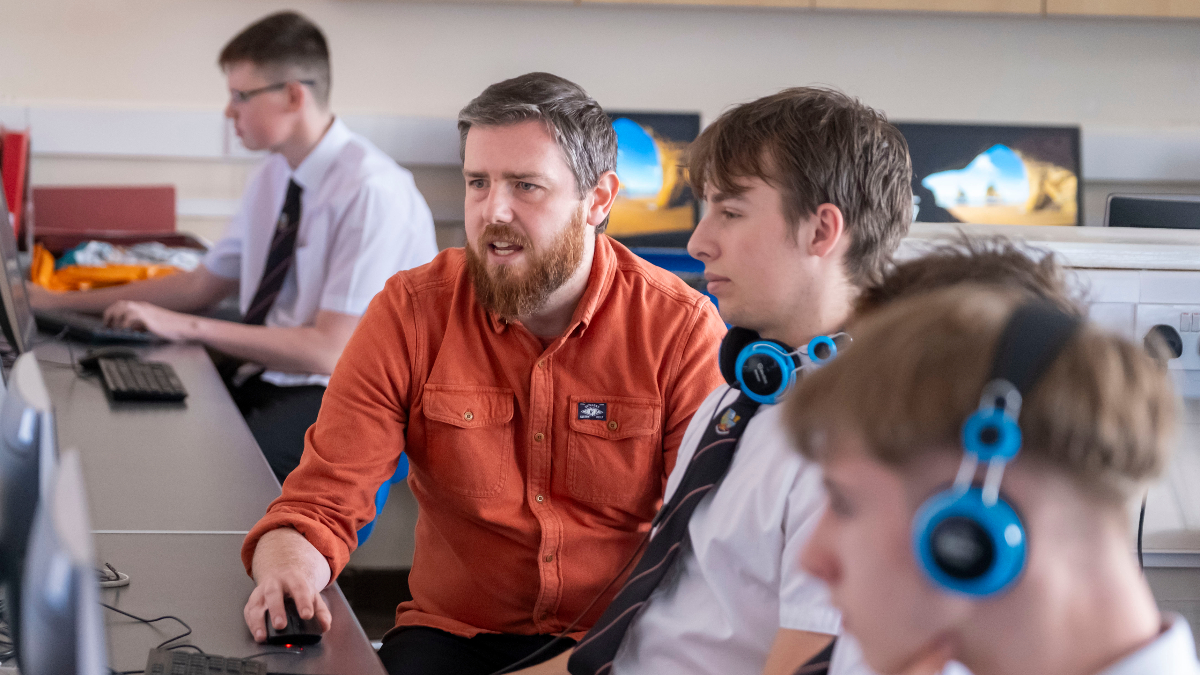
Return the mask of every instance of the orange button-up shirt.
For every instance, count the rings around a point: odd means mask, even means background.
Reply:
[[[518,323],[508,324],[478,305],[461,248],[444,251],[429,265],[396,274],[373,300],[342,355],[326,391],[317,422],[308,430],[303,458],[268,511],[246,538],[242,556],[249,572],[254,548],[262,533],[283,526],[295,527],[326,557],[336,577],[357,544],[356,531],[375,516],[374,493],[395,471],[401,451],[408,453],[411,468],[408,483],[419,505],[414,563],[408,580],[413,599],[397,607],[397,626],[427,626],[469,637],[481,632],[544,634],[562,631],[592,604],[577,630],[589,628],[623,584],[615,578],[634,555],[656,511],[690,417],[720,380],[717,347],[725,330],[711,302],[670,273],[653,266],[602,234],[598,237],[587,288],[565,333],[547,346]]]

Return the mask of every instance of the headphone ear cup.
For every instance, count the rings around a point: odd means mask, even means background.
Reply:
[[[1001,498],[991,506],[983,504],[982,490],[973,487],[964,493],[948,490],[933,496],[922,505],[914,517],[913,544],[919,565],[934,584],[946,590],[979,597],[997,595],[1017,580],[1024,568],[1027,556],[1025,530],[1015,510]]]
[[[744,348],[760,338],[759,334],[755,331],[735,326],[729,329],[721,342],[719,349],[719,366],[726,383],[735,388],[740,388],[736,366],[739,355]]]
[[[744,347],[739,354],[734,368],[741,391],[752,399],[761,403],[770,405],[778,403],[794,385],[800,362],[791,349],[785,344],[772,340],[757,340]]]

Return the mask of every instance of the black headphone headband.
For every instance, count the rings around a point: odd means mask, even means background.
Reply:
[[[997,345],[991,374],[987,381],[1004,380],[1012,384],[1023,397],[1027,396],[1062,350],[1081,324],[1081,318],[1066,312],[1043,299],[1023,304],[1014,311],[1004,329]]]

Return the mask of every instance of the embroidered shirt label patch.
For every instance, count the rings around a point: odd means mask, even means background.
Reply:
[[[578,404],[577,419],[582,420],[607,420],[607,403],[590,403],[582,402]]]

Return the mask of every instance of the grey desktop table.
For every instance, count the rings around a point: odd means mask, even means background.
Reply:
[[[279,485],[203,348],[193,345],[171,345],[136,349],[147,359],[167,361],[175,368],[189,395],[184,403],[153,403],[111,402],[97,377],[82,378],[69,366],[70,353],[65,343],[55,341],[35,348],[54,408],[60,448],[77,448],[81,454],[88,489],[93,527],[98,531],[179,531],[246,532],[258,521],[271,501],[280,494]],[[76,359],[86,352],[87,346],[72,346]]]
[[[110,402],[96,377],[81,378],[69,364],[87,351],[85,345],[48,342],[35,348],[53,405],[60,448],[77,448],[82,459],[98,559],[131,576],[128,587],[102,590],[103,601],[146,619],[171,614],[184,618],[195,632],[184,641],[221,656],[242,657],[280,649],[254,644],[243,619],[242,609],[253,586],[240,561],[240,549],[244,536],[280,492],[279,485],[203,348],[195,345],[136,347],[145,359],[166,361],[174,367],[190,396],[181,404]],[[333,628],[318,644],[299,653],[263,657],[271,672],[382,675],[384,670],[339,588],[335,583],[323,592],[333,615]],[[173,621],[157,622],[152,628],[105,609],[111,667],[118,671],[143,669],[149,648],[182,631]]]
[[[336,584],[322,592],[332,612],[334,628],[317,644],[289,654],[284,648],[255,644],[244,624],[242,609],[254,583],[246,576],[239,558],[242,536],[225,534],[172,534],[168,535],[98,534],[96,538],[97,555],[131,577],[129,587],[101,590],[101,601],[147,619],[172,613],[187,622],[194,632],[184,640],[209,652],[232,658],[275,652],[279,653],[260,657],[270,672],[340,675],[384,675],[384,669]],[[176,621],[160,621],[151,627],[106,610],[110,665],[118,672],[143,669],[149,649],[184,630]]]

